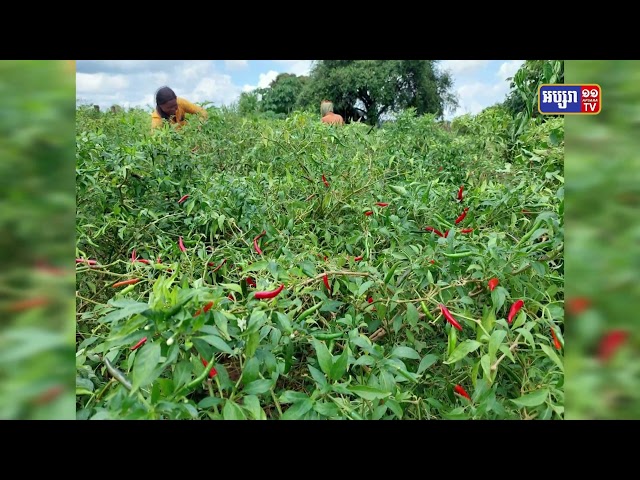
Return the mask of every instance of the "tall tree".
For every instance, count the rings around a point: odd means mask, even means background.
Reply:
[[[237,105],[238,112],[240,115],[247,116],[258,113],[260,108],[259,103],[259,91],[254,90],[250,92],[242,92],[239,98]]]
[[[511,90],[503,104],[503,105],[514,117],[520,112],[527,112],[529,118],[534,118],[540,116],[537,107],[537,97],[538,87],[542,84],[564,84],[564,60],[526,60],[525,62],[511,79],[510,86]]]
[[[270,111],[279,114],[290,114],[295,108],[297,99],[309,78],[305,76],[296,76],[295,74],[281,73],[270,83],[269,87],[261,90],[262,98],[260,107],[262,111],[266,112]]]
[[[412,107],[416,109],[417,114],[431,113],[441,118],[447,108],[456,108],[457,100],[451,91],[453,84],[450,74],[439,70],[435,60],[322,60],[313,64],[308,83],[298,98],[298,108],[314,105],[318,108],[321,100],[325,98],[334,102],[334,111],[341,114],[347,120],[361,119],[371,125],[375,125],[381,117]]]

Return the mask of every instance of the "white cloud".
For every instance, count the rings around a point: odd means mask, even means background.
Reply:
[[[459,105],[456,111],[451,114],[444,116],[448,119],[465,114],[470,114],[475,115],[490,106],[504,101],[506,95],[509,91],[509,82],[503,81],[493,83],[475,82],[464,84],[457,88],[458,100]]]
[[[143,72],[141,71],[152,72],[162,71],[182,62],[180,62],[165,60],[105,60],[99,61],[102,67],[102,68],[126,72]],[[94,64],[96,61],[92,61]]]
[[[155,90],[163,86],[167,85],[170,81],[170,77],[168,73],[163,72],[151,73],[149,76],[149,83],[158,87],[152,89]]]
[[[105,90],[117,90],[129,88],[129,79],[123,75],[109,75],[101,73],[95,74],[90,74],[76,73],[76,89],[77,95],[92,93],[98,93]]]
[[[289,73],[297,75],[307,75],[309,74],[312,61],[302,60],[276,60],[273,62],[284,66],[281,71],[270,70],[266,73],[259,74],[258,86],[246,84],[242,87],[242,92],[249,92],[258,88],[268,88],[273,80],[274,81],[279,74],[284,73]]]
[[[246,84],[242,87],[242,92],[248,92],[256,89],[257,88],[265,88],[269,87],[270,83],[277,77],[279,73],[273,70],[271,70],[266,73],[259,74],[259,78],[258,85],[254,86]]]
[[[226,60],[224,61],[225,65],[225,68],[232,71],[237,70],[243,69],[247,67],[248,67],[248,61],[246,60]]]
[[[299,76],[303,75],[308,76],[310,72],[312,60],[275,60],[275,62],[284,66],[284,71],[287,73],[291,73]]]
[[[505,80],[510,77],[513,77],[518,70],[525,62],[524,60],[511,60],[501,64],[497,73],[496,74],[501,80]]]
[[[231,78],[227,75],[220,75],[218,74],[204,78],[200,81],[191,93],[188,99],[193,102],[210,102],[216,105],[229,105],[237,100],[241,92],[241,88],[233,83]]]
[[[489,60],[445,60],[440,63],[440,67],[444,69],[448,70],[454,75],[466,74],[470,74],[481,69],[489,64]]]
[[[186,80],[197,79],[204,77],[208,75],[212,69],[212,61],[185,61],[181,71],[179,75]]]

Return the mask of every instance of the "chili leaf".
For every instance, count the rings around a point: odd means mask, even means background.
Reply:
[[[533,407],[538,406],[544,403],[547,399],[549,395],[549,391],[547,387],[534,392],[528,393],[516,399],[510,400],[517,405],[521,407]]]
[[[348,390],[353,393],[366,400],[373,400],[386,398],[392,394],[369,386],[363,385],[348,386]]]
[[[223,416],[224,420],[246,420],[246,416],[243,411],[241,407],[231,400],[227,398],[225,405],[223,409]]]
[[[305,398],[304,400],[296,402],[289,407],[280,418],[283,420],[297,420],[302,418],[307,412],[313,408],[313,401],[309,398]]]
[[[135,393],[138,389],[151,383],[160,373],[156,369],[156,367],[160,361],[161,353],[161,346],[159,342],[152,342],[154,343],[144,345],[139,351],[136,357],[132,372],[132,385],[131,394]]]
[[[470,353],[471,353],[477,349],[483,344],[475,340],[468,339],[458,345],[451,354],[449,358],[443,363],[446,364],[452,364],[463,359]]]

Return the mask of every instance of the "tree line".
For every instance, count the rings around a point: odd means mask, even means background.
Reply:
[[[243,115],[261,114],[283,119],[294,111],[305,111],[318,112],[321,99],[326,99],[334,102],[334,112],[342,115],[346,122],[360,121],[372,126],[409,108],[415,109],[417,115],[432,114],[440,120],[447,111],[454,111],[458,106],[458,99],[453,90],[454,86],[451,74],[439,67],[441,62],[434,60],[314,60],[309,76],[302,76],[286,73],[279,74],[268,87],[242,93],[237,104],[238,112]],[[537,86],[541,83],[564,83],[564,60],[527,60],[511,80],[511,90],[506,99],[501,105],[515,117],[523,111],[528,118],[538,116],[537,110],[530,100],[537,92]]]

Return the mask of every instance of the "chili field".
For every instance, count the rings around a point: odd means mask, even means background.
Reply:
[[[417,116],[410,110],[378,129],[354,123],[339,127],[321,124],[317,115],[296,112],[285,120],[241,117],[232,111],[210,107],[206,123],[190,122],[179,133],[169,128],[151,135],[149,114],[141,110],[101,113],[79,106],[76,118],[76,415],[77,419],[564,419],[564,118],[532,119],[520,129],[506,112],[495,107],[473,117],[459,117],[447,130],[431,116]]]

